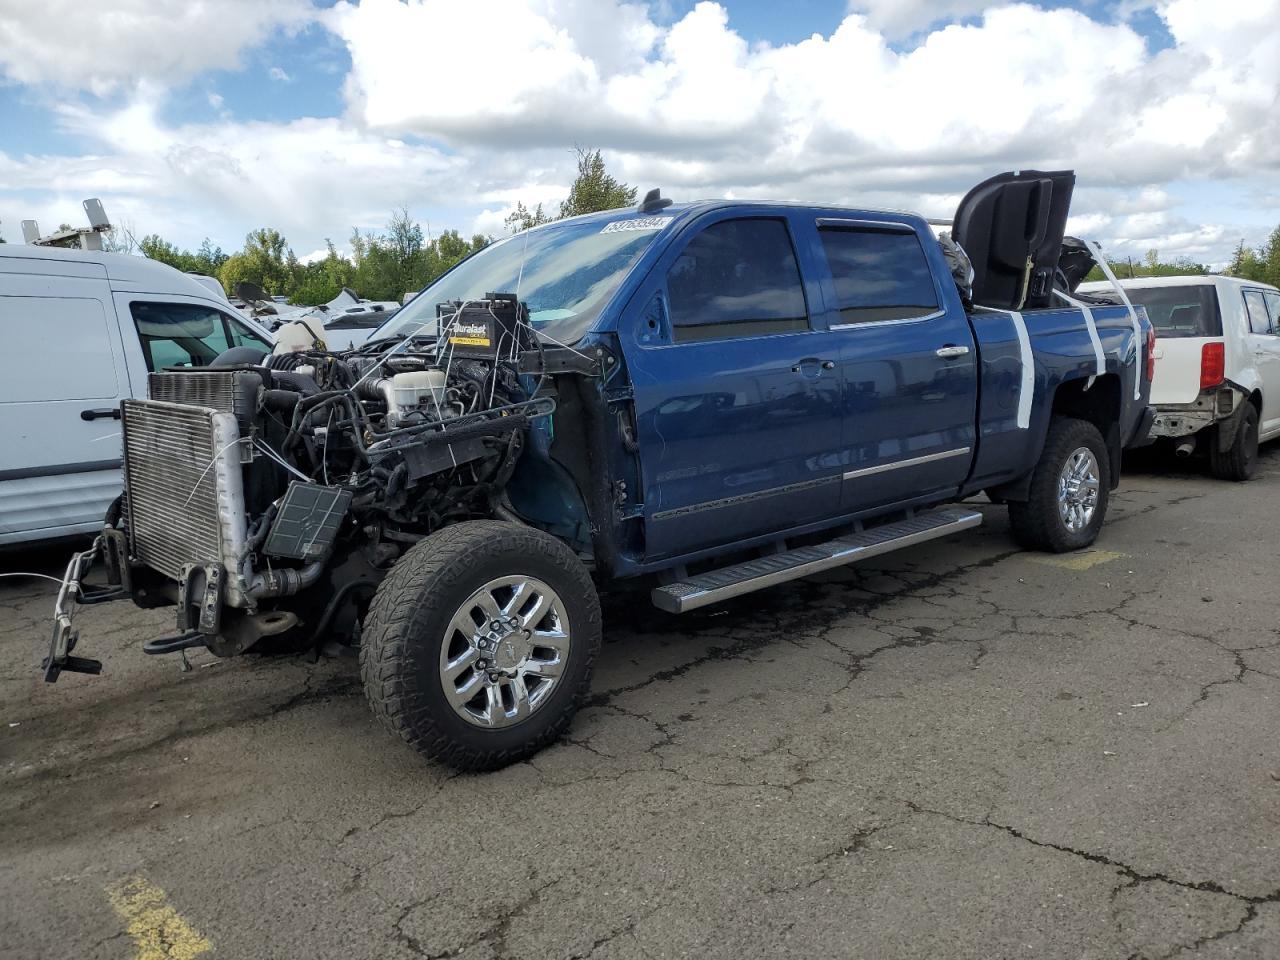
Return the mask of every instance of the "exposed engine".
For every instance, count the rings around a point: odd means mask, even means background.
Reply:
[[[275,354],[255,363],[238,363],[234,352],[209,368],[172,370],[151,375],[149,401],[126,401],[124,408],[126,492],[119,554],[134,578],[163,574],[159,589],[137,594],[179,604],[179,635],[147,645],[150,653],[208,644],[217,653],[239,652],[265,636],[300,627],[317,636],[342,609],[341,601],[371,593],[381,574],[408,547],[443,525],[476,517],[513,516],[504,491],[524,447],[530,420],[554,410],[552,399],[539,397],[539,378],[518,372],[521,353],[536,350],[516,299],[495,294],[485,301],[442,306],[441,336],[413,336],[340,354],[312,350]],[[273,614],[278,598],[314,591],[313,601]]]

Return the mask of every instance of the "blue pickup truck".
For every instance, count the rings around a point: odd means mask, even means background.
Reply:
[[[602,632],[597,591],[640,587],[639,596],[674,614],[976,526],[983,515],[959,503],[979,493],[1008,506],[1014,537],[1027,548],[1062,552],[1092,544],[1102,526],[1124,448],[1147,435],[1154,337],[1142,309],[1072,296],[1079,274],[1062,255],[1073,174],[1026,172],[993,177],[966,195],[947,237],[913,214],[826,206],[721,201],[673,205],[654,190],[639,208],[589,215],[536,228],[488,247],[438,279],[359,350],[258,353],[238,347],[206,366],[154,373],[148,399],[122,403],[125,490],[92,548],[72,558],[58,601],[45,676],[100,670],[99,662],[76,655],[75,605],[128,597],[141,606],[175,606],[176,632],[143,645],[148,654],[206,648],[219,656],[337,640],[358,647],[363,684],[376,715],[422,753],[463,769],[491,768],[528,755],[564,732],[587,691]],[[97,559],[105,565],[105,585],[84,583]]]

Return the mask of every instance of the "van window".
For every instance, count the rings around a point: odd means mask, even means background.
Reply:
[[[0,353],[0,403],[69,400],[110,400],[120,395],[112,346],[113,336],[100,300],[81,298],[0,296],[0,334],[5,348]]]
[[[1273,331],[1280,332],[1280,293],[1266,291],[1263,295],[1265,301],[1270,315]]]
[[[1222,322],[1216,288],[1211,284],[1198,284],[1189,286],[1170,286],[1138,288],[1126,287],[1125,291],[1134,305],[1143,305],[1160,339],[1177,338],[1216,337],[1222,335]]]
[[[1271,324],[1263,297],[1263,292],[1259,290],[1249,290],[1244,292],[1244,298],[1250,331],[1255,334],[1272,334]]]
[[[819,231],[833,278],[842,323],[860,323],[923,317],[938,311],[938,301],[932,274],[916,233],[854,228],[824,226]]]
[[[666,276],[674,340],[682,342],[775,334],[808,329],[807,309],[798,266],[785,222],[775,219],[740,219],[717,222],[700,231],[688,244]]]
[[[173,366],[206,366],[220,354],[231,347],[244,345],[266,347],[261,341],[217,309],[196,304],[182,304],[135,301],[129,305],[139,335],[147,368],[152,372]]]

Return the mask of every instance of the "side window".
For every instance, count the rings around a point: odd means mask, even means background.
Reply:
[[[823,226],[819,231],[834,281],[842,323],[863,323],[887,320],[919,318],[937,312],[938,302],[933,276],[918,238],[914,232],[906,232]]]
[[[197,305],[148,302],[131,302],[130,308],[140,339],[148,370],[155,371],[171,366],[205,366],[235,343],[228,334],[227,323],[222,313],[214,308]]]
[[[222,314],[225,322],[230,332],[230,340],[233,346],[241,346],[260,347],[267,351],[272,346],[258,334],[233,317]]]
[[[1263,295],[1269,311],[1273,332],[1280,333],[1280,293],[1267,291]]]
[[[738,219],[711,224],[692,239],[666,275],[674,340],[682,342],[765,335],[808,330],[808,316],[798,265],[785,222],[774,219]]]
[[[1244,299],[1250,330],[1253,334],[1270,334],[1272,330],[1262,292],[1258,290],[1249,290],[1244,292]]]

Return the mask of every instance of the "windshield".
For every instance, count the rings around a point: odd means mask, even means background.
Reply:
[[[669,217],[629,218],[613,220],[589,219],[539,227],[495,243],[469,258],[423,291],[373,336],[420,333],[433,334],[438,303],[481,299],[488,293],[516,293],[527,305],[534,328],[550,342],[572,344],[582,337],[644,250],[673,218]]]
[[[1141,288],[1125,287],[1126,292],[1133,303],[1144,306],[1158,336],[1164,338],[1214,337],[1222,335],[1221,319],[1215,287],[1209,283],[1185,286],[1168,286]]]

